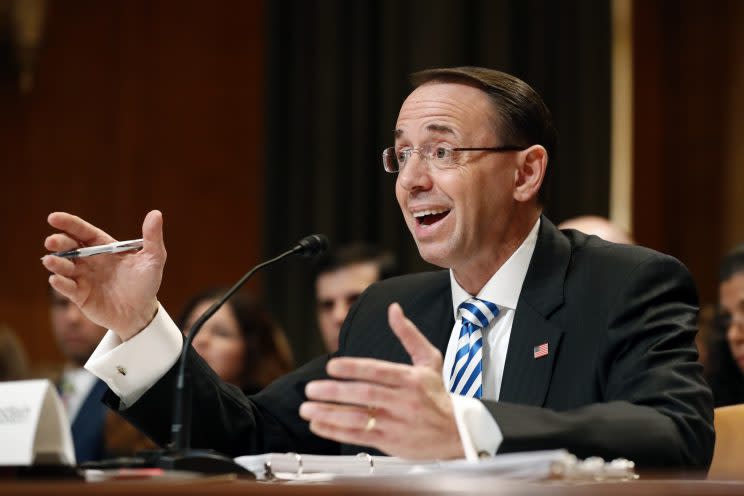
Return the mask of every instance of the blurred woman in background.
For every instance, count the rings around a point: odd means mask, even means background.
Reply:
[[[722,260],[719,277],[719,303],[715,323],[715,337],[711,346],[709,359],[710,367],[709,381],[713,391],[715,407],[741,403],[744,403],[744,244],[737,247]]]
[[[235,294],[206,322],[193,341],[194,348],[223,381],[236,385],[247,394],[256,393],[275,379],[292,370],[294,366],[292,354],[284,332],[272,319],[265,308],[247,294],[239,292]],[[180,327],[186,335],[200,315],[204,312],[228,290],[224,289],[211,289],[196,295],[185,306],[178,321]]]

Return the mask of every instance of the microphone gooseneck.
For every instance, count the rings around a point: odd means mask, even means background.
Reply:
[[[195,337],[206,321],[216,313],[228,299],[244,285],[258,270],[275,263],[289,256],[297,254],[306,257],[311,257],[319,254],[326,250],[329,244],[327,237],[321,234],[314,234],[305,237],[298,241],[294,247],[275,257],[257,265],[250,270],[217,301],[208,308],[196,321],[191,328],[185,340],[179,360],[179,364],[174,401],[174,406],[171,433],[172,448],[177,453],[183,454],[190,449],[191,431],[190,385],[188,379],[189,375],[186,366],[186,357]]]

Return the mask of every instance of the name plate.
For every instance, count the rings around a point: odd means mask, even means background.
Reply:
[[[65,410],[56,389],[49,380],[28,380],[24,381],[0,382],[0,466],[61,465],[76,465],[70,427]]]

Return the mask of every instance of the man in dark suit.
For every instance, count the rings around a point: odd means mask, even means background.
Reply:
[[[50,318],[52,330],[59,350],[64,356],[65,364],[56,383],[70,420],[73,442],[78,463],[104,458],[104,423],[108,410],[100,401],[107,389],[105,383],[84,369],[84,365],[106,332],[106,329],[87,319],[76,305],[55,290],[50,289]]]
[[[352,309],[341,332],[339,352],[310,363],[250,398],[221,383],[190,350],[194,378],[194,446],[215,448],[231,454],[271,451],[350,453],[362,445],[407,458],[476,458],[483,453],[563,447],[580,456],[628,457],[645,467],[707,468],[714,440],[710,391],[702,380],[694,346],[696,297],[691,277],[677,260],[642,248],[616,245],[573,231],[561,233],[542,215],[539,195],[555,140],[548,110],[538,95],[522,81],[503,73],[473,67],[426,71],[415,76],[416,88],[402,105],[395,130],[395,146],[382,153],[385,170],[397,173],[396,194],[404,217],[423,258],[450,271],[394,278],[371,286]],[[165,258],[160,212],[150,212],[143,223],[144,249],[136,255],[78,262],[45,256],[44,265],[55,274],[49,282],[81,305],[90,316],[112,329],[86,366],[105,380],[116,395],[107,400],[158,441],[166,442],[170,403],[160,400],[172,390],[173,363],[181,347],[180,334],[155,299]],[[69,214],[55,213],[48,218],[51,225],[64,232],[47,238],[46,247],[53,251],[113,241],[106,233]],[[172,351],[157,353],[166,359],[156,368],[140,354],[156,345]]]

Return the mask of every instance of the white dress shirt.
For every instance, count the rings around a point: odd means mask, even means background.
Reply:
[[[109,330],[84,367],[103,380],[120,399],[123,407],[130,407],[175,364],[181,352],[183,341],[181,332],[161,305],[154,319],[147,327],[126,342],[122,342],[114,332]],[[483,399],[498,399],[508,343],[517,302],[535,245],[540,222],[539,218],[524,242],[493,276],[476,297],[493,302],[500,307],[500,315],[484,330]],[[466,456],[470,460],[477,459],[480,452],[495,453],[503,438],[500,429],[483,404],[477,399],[452,395],[456,421]],[[444,383],[448,385],[460,324],[456,322],[449,342],[442,372]],[[459,304],[471,296],[458,285],[451,273],[451,284],[455,317]]]
[[[82,367],[77,368],[64,368],[60,382],[61,395],[66,409],[68,418],[71,424],[74,422],[84,402],[90,393],[97,381],[96,377]]]
[[[521,245],[490,279],[475,297],[496,304],[500,312],[483,331],[483,365],[482,374],[483,394],[482,399],[498,400],[500,392],[507,351],[513,322],[518,300],[536,244],[540,222],[539,218]],[[503,436],[497,424],[481,401],[473,398],[451,394],[455,408],[455,416],[466,457],[470,460],[476,460],[481,452],[494,454],[503,440]],[[450,273],[453,309],[455,322],[445,354],[442,375],[445,386],[449,383],[462,322],[458,320],[458,307],[466,300],[473,297],[458,284],[451,270]]]

